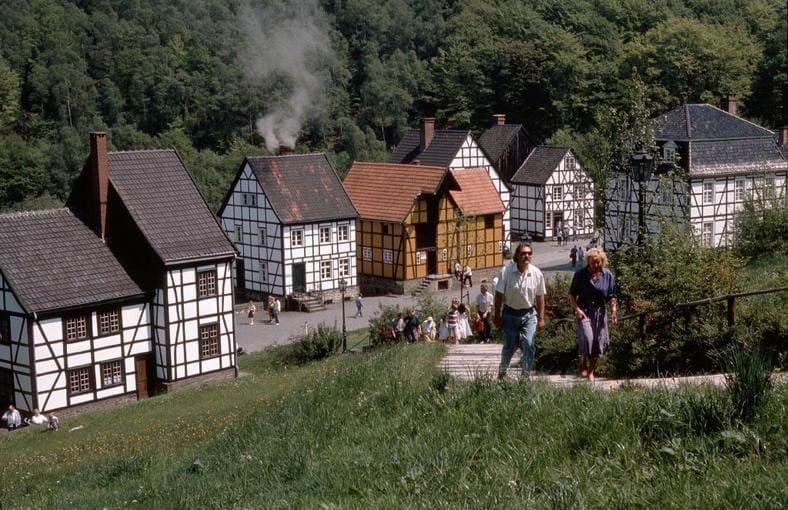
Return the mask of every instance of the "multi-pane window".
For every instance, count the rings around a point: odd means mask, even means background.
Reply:
[[[774,176],[767,176],[764,181],[764,197],[775,197],[775,189],[776,189]]]
[[[581,182],[579,182],[574,184],[574,191],[575,197],[573,197],[577,200],[583,199],[585,195],[585,183]]]
[[[343,277],[350,276],[350,259],[340,259],[338,262],[338,276]]]
[[[472,256],[473,252],[473,245],[469,244],[466,247],[466,255],[468,256]]]
[[[484,216],[484,228],[486,229],[490,229],[494,228],[495,223],[494,220],[495,219],[494,215],[490,214]]]
[[[573,156],[569,155],[566,158],[566,169],[572,171],[576,170],[576,162]]]
[[[383,262],[388,264],[392,264],[393,262],[393,251],[389,249],[384,249],[383,252]]]
[[[100,336],[104,336],[119,332],[120,330],[120,319],[119,321],[120,314],[118,308],[114,309],[108,310],[98,312],[98,328]]]
[[[448,250],[445,248],[442,250],[441,257],[443,261],[447,261],[448,259]]]
[[[419,265],[423,263],[425,258],[425,253],[421,251],[417,251],[419,252],[416,252],[416,264]]]
[[[703,246],[709,247],[713,247],[713,223],[709,222],[707,223],[703,223],[702,228],[702,237],[701,242]]]
[[[503,242],[501,241],[499,241],[497,245],[498,252],[501,253],[503,252]]]
[[[349,239],[349,226],[347,225],[339,225],[338,228],[337,233],[337,237],[338,241],[348,241]]]
[[[11,339],[10,317],[8,314],[0,312],[0,344],[11,344]]]
[[[743,201],[745,196],[745,180],[735,180],[734,187],[734,201]]]
[[[209,270],[207,271],[198,271],[197,275],[198,283],[198,297],[209,297],[217,294],[217,275],[215,270]]]
[[[382,230],[382,234],[387,235],[389,234],[389,225],[385,224],[381,226]]]
[[[210,324],[206,325],[199,326],[200,338],[200,353],[202,358],[214,357],[220,354],[218,329],[218,324]]]
[[[261,247],[265,247],[267,244],[267,232],[266,228],[259,228],[258,230],[259,244]]]
[[[82,368],[73,369],[68,371],[68,378],[69,390],[72,395],[88,392],[92,389],[91,378],[91,367],[84,367]]]
[[[267,263],[261,261],[260,266],[260,279],[261,283],[266,283],[268,280]]]
[[[243,230],[242,225],[235,225],[235,241],[239,243],[243,241]]]
[[[552,199],[555,200],[562,200],[563,198],[563,193],[562,186],[553,186],[552,189]]]
[[[332,275],[332,266],[331,261],[320,261],[320,275],[322,280],[330,279]]]
[[[331,228],[329,227],[320,227],[319,230],[319,242],[322,243],[330,243],[331,241]]]
[[[362,256],[363,260],[367,261],[371,261],[372,259],[372,249],[373,248],[369,247],[364,246],[366,247],[362,247]]]
[[[712,182],[710,183],[708,182],[703,184],[702,200],[704,204],[714,203],[714,183]]]
[[[575,209],[574,227],[576,231],[583,228],[585,221],[585,210],[581,208]]]
[[[122,364],[120,360],[117,360],[101,364],[102,383],[102,387],[112,386],[122,384],[123,380],[122,368]]]
[[[88,317],[85,315],[77,315],[66,318],[65,323],[65,336],[67,341],[74,341],[88,338]]]
[[[242,198],[244,207],[245,206],[249,206],[256,207],[257,205],[257,198],[256,194],[250,193],[244,193]]]
[[[291,247],[298,247],[303,246],[303,230],[297,229],[299,230],[291,230],[290,235]]]

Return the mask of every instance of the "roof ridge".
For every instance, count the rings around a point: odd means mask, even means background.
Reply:
[[[285,158],[291,157],[312,156],[325,156],[327,157],[325,152],[309,152],[311,153],[293,154],[274,155],[252,156],[244,156],[248,159],[262,159]]]
[[[733,114],[714,105],[709,104],[705,103],[706,106],[709,106],[722,112],[723,113],[736,119],[747,123],[759,129],[764,130],[768,132],[773,136],[775,134],[774,131],[759,125],[743,117]]]
[[[34,210],[24,211],[19,211],[4,213],[0,213],[0,218],[25,217],[39,216],[50,215],[61,212],[66,211],[71,212],[70,208],[64,207],[56,208]]]
[[[108,151],[108,154],[115,154],[136,153],[141,153],[164,152],[177,152],[176,148],[161,148],[159,149],[135,149],[115,151]]]

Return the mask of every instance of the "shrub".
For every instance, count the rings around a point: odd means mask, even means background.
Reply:
[[[301,364],[326,358],[339,350],[342,344],[342,337],[341,333],[336,326],[330,327],[320,322],[317,328],[312,330],[309,334],[304,336],[296,343],[292,353],[294,363]]]
[[[772,389],[771,374],[771,366],[768,358],[759,350],[733,349],[729,355],[727,364],[729,372],[726,376],[727,388],[732,402],[734,417],[746,422],[752,422],[768,400]]]
[[[736,237],[735,244],[736,250],[746,257],[754,258],[768,254],[784,254],[788,248],[788,210],[785,196],[770,196],[763,193],[758,193],[745,199],[742,210],[736,215]]]
[[[408,308],[399,305],[391,306],[386,306],[380,305],[378,314],[372,317],[369,321],[369,328],[370,340],[373,346],[394,344],[397,341],[390,334],[392,320],[396,317],[397,313],[402,312],[405,317],[407,314]],[[437,300],[429,294],[419,299],[417,306],[415,306],[417,316],[422,323],[428,316],[432,316],[438,326],[442,317],[446,314],[447,308],[447,304]]]

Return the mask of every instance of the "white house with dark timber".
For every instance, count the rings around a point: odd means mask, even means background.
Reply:
[[[457,130],[451,129],[435,130],[435,118],[423,118],[420,123],[420,129],[408,129],[389,159],[392,163],[415,164],[440,167],[454,171],[460,171],[464,169],[481,168],[488,174],[505,207],[502,226],[504,242],[508,243],[510,239],[510,212],[509,208],[511,191],[507,183],[500,177],[491,160],[480,146],[471,132],[467,130]]]
[[[327,301],[339,298],[339,282],[344,279],[348,288],[357,286],[356,241],[356,220],[358,215],[337,174],[323,153],[245,158],[218,213],[225,231],[234,242],[239,254],[235,270],[237,288],[265,296],[289,297],[309,293]]]
[[[736,98],[728,95],[720,108],[707,104],[686,104],[654,119],[653,124],[657,148],[652,176],[643,185],[643,211],[644,237],[658,232],[660,221],[688,223],[702,245],[710,247],[730,246],[735,238],[736,215],[748,197],[785,197],[788,166],[783,152],[784,134],[779,141],[775,133],[736,115]],[[639,209],[640,184],[627,175],[618,175],[609,181],[606,188],[605,245],[611,250],[636,242],[640,220]]]
[[[563,147],[538,146],[532,150],[511,180],[513,190],[510,210],[512,219],[512,232],[519,236],[529,235],[538,239],[556,236],[559,228],[564,228],[575,235],[584,236],[592,234],[594,230],[594,183],[583,170],[571,148]]]
[[[236,348],[233,320],[232,261],[236,253],[174,150],[108,152],[104,133],[91,134],[91,154],[63,209],[0,215],[0,396],[27,413],[37,407],[43,412],[145,397],[154,392],[212,378],[235,376]]]

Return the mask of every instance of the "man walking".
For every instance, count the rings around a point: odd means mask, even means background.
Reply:
[[[492,324],[492,310],[494,303],[494,296],[488,290],[487,283],[482,283],[480,286],[480,294],[477,295],[476,299],[477,321],[481,320],[484,325],[483,331],[479,331],[480,339],[480,343],[485,344],[491,340]]]
[[[363,312],[362,314],[363,306],[363,302],[361,293],[358,293],[355,302],[357,310],[357,312],[354,318],[358,318],[363,317]]]
[[[498,377],[504,378],[512,357],[518,347],[522,349],[522,374],[527,377],[530,373],[536,349],[535,339],[536,329],[543,330],[545,323],[545,302],[546,288],[544,276],[538,268],[530,263],[533,254],[533,250],[530,243],[520,242],[515,249],[513,261],[502,269],[501,276],[497,284],[494,305],[494,324],[502,329],[503,345]]]

